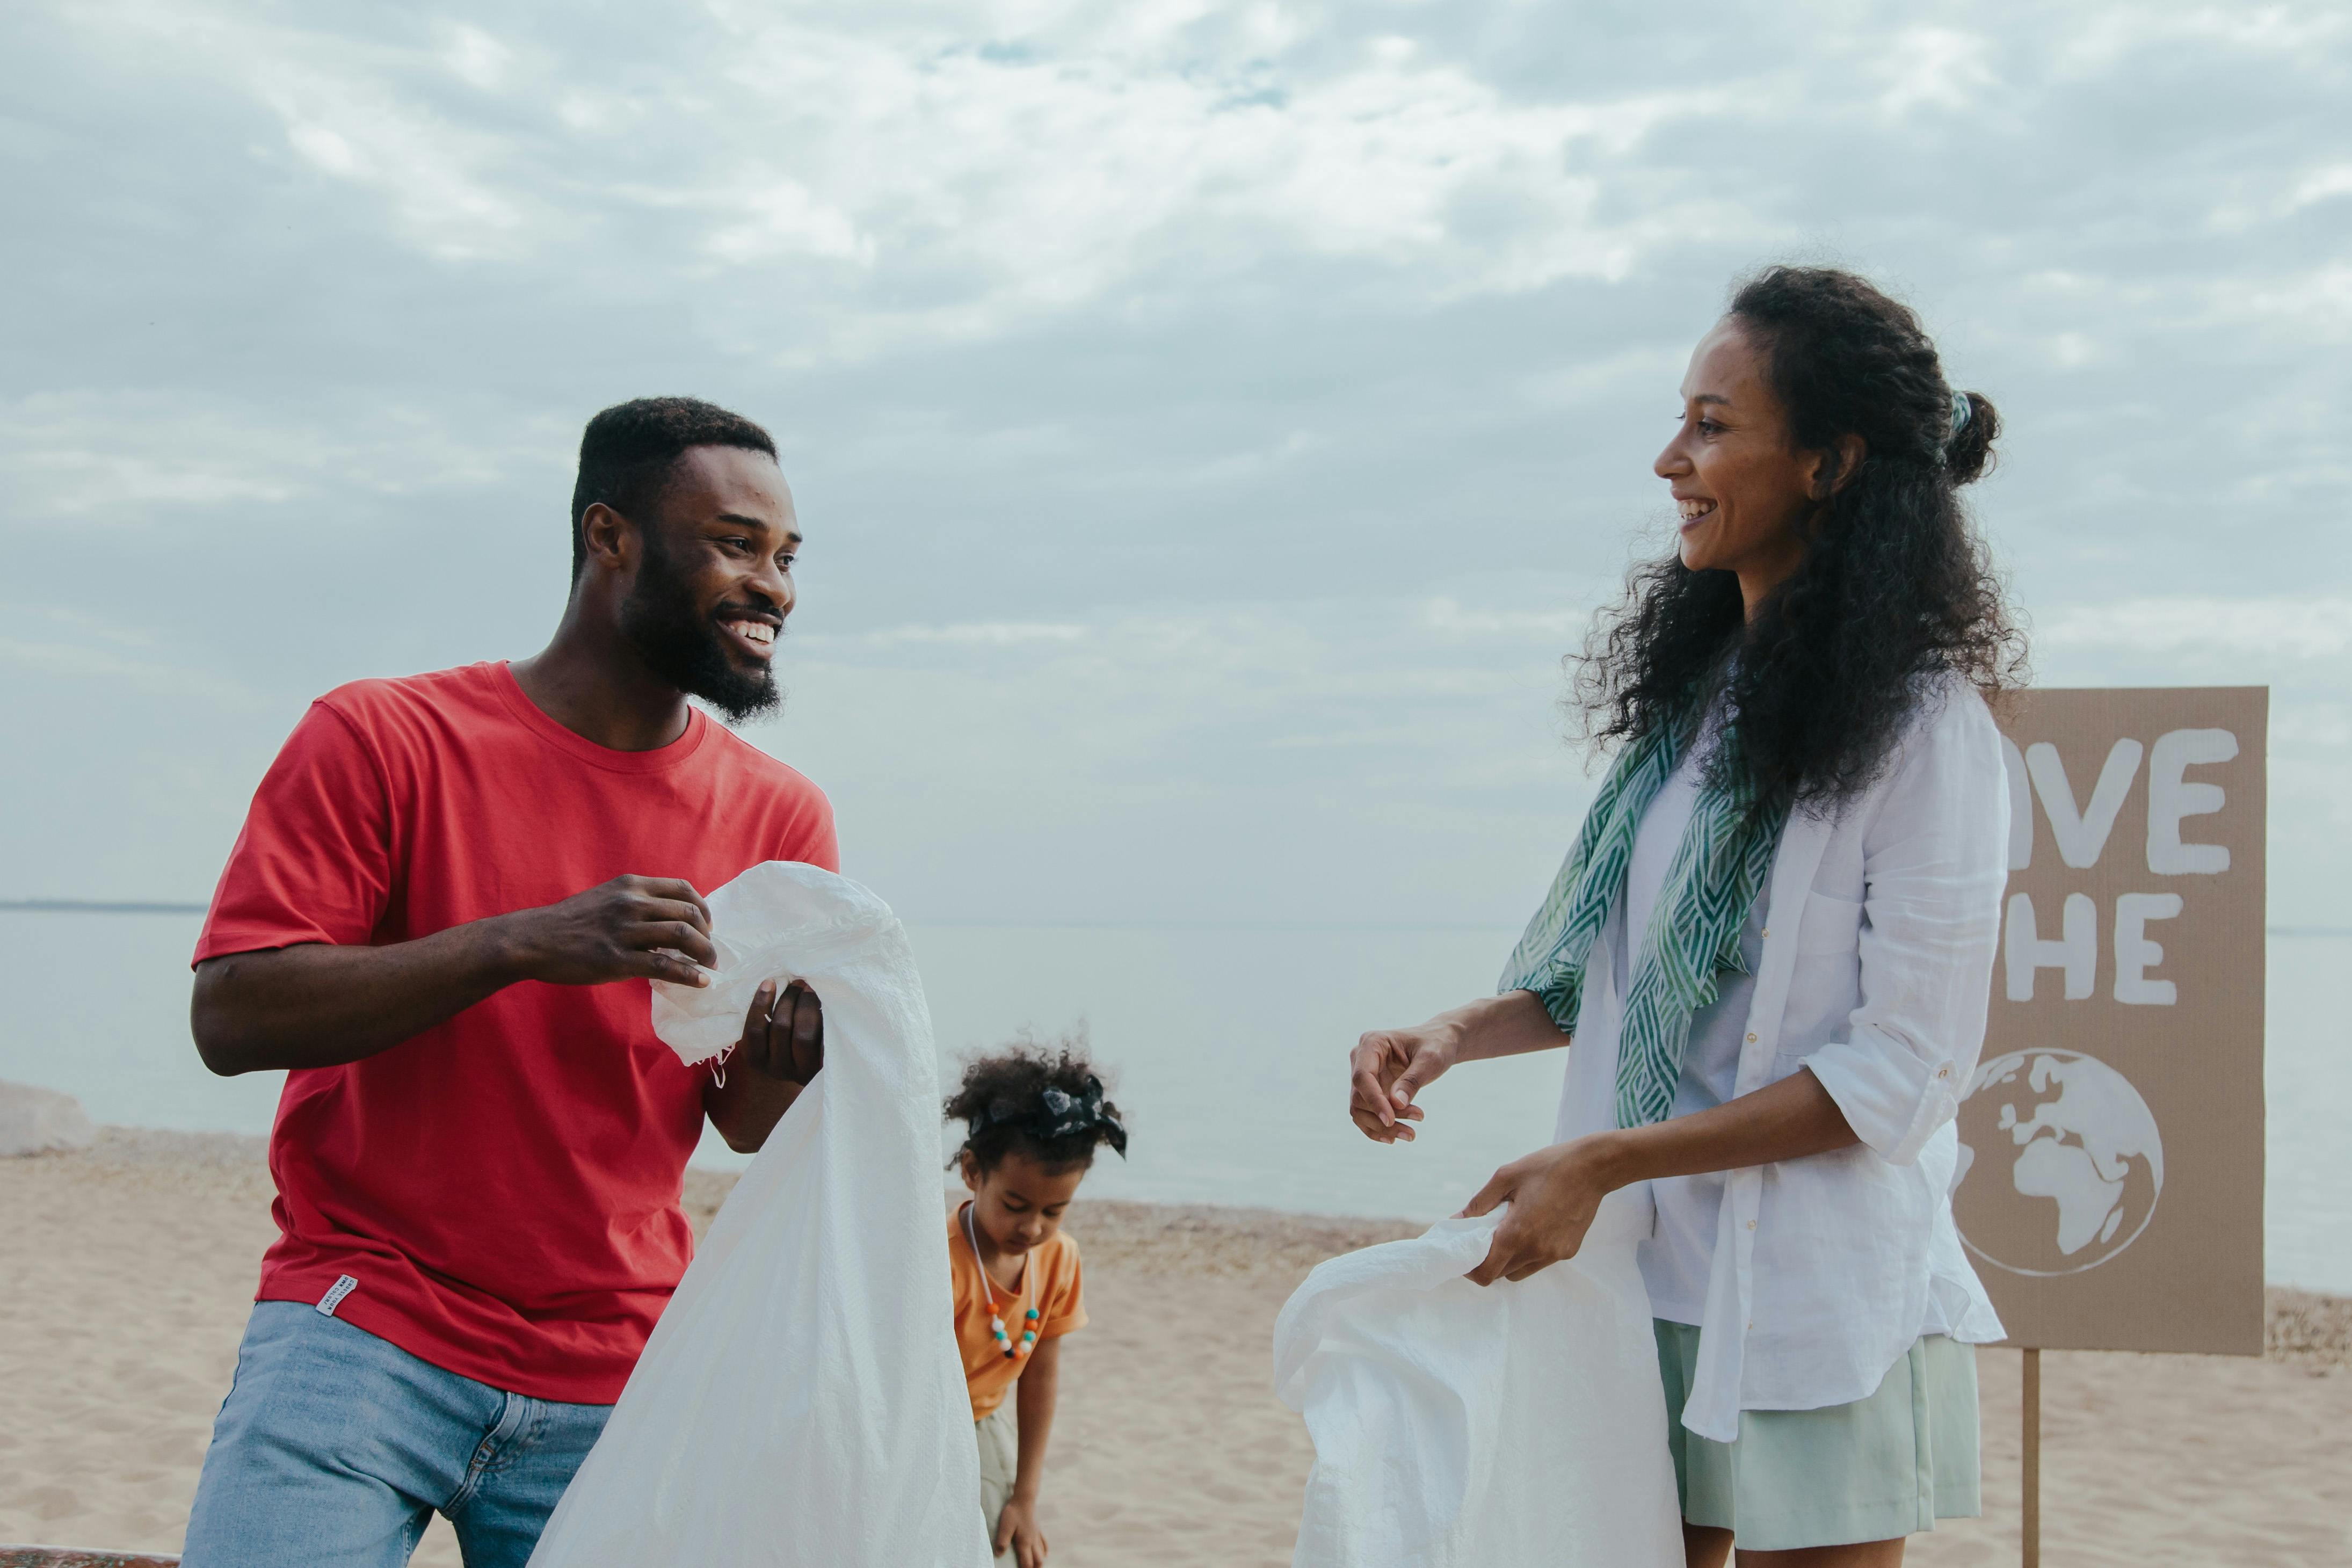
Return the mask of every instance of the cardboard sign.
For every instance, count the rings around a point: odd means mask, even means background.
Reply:
[[[2266,688],[2032,690],[2001,714],[2012,816],[2011,865],[1984,1054],[1958,1116],[1961,1150],[1953,1208],[1963,1239],[2014,1343],[2026,1347],[2260,1354],[2263,1346],[2264,912]]]

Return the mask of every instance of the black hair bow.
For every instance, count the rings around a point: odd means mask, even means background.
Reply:
[[[1124,1127],[1114,1110],[1105,1105],[1104,1089],[1098,1079],[1089,1075],[1083,1091],[1076,1096],[1055,1085],[1044,1089],[1035,1100],[1025,1104],[1007,1095],[991,1103],[984,1117],[986,1125],[1011,1125],[1040,1143],[1095,1131],[1124,1158],[1128,1140]]]

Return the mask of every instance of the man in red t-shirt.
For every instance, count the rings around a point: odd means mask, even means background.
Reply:
[[[263,780],[222,878],[195,956],[194,1037],[213,1071],[288,1070],[269,1148],[278,1228],[191,1512],[187,1568],[402,1564],[436,1510],[452,1520],[470,1568],[523,1568],[548,1515],[592,1443],[691,1255],[681,1175],[707,1118],[738,1151],[756,1150],[822,1062],[822,1006],[799,985],[764,989],[723,1069],[688,1068],[650,1031],[647,978],[703,984],[715,956],[702,893],[771,858],[838,868],[830,805],[814,784],[688,705],[698,696],[737,722],[776,707],[772,648],[796,598],[790,567],[802,537],[770,437],[752,422],[695,400],[662,397],[605,409],[586,428],[572,504],[573,587],[553,640],[535,658],[340,687],[313,704]]]

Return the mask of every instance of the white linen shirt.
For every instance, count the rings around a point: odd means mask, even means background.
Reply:
[[[1952,679],[1922,700],[1877,781],[1831,815],[1792,814],[1773,858],[1732,1091],[1743,1096],[1802,1069],[1814,1073],[1861,1141],[1846,1150],[1726,1173],[1707,1273],[1698,1361],[1683,1425],[1714,1441],[1734,1441],[1740,1410],[1817,1409],[1867,1398],[1925,1330],[1940,1330],[1967,1343],[1994,1342],[2005,1333],[1959,1244],[1948,1201],[1958,1147],[1952,1118],[1981,1050],[2007,868],[2008,792],[1998,731],[1976,691]],[[1617,1016],[1603,994],[1571,1048],[1558,1136],[1564,1139],[1613,1127]],[[1614,920],[1588,958],[1587,975],[1609,975],[1624,927]]]

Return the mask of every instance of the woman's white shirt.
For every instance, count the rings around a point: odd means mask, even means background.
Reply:
[[[1705,1436],[1732,1441],[1741,1409],[1813,1409],[1866,1398],[1922,1332],[1990,1343],[2004,1332],[1959,1245],[1948,1205],[1958,1142],[1951,1121],[1981,1047],[2007,864],[2008,795],[1997,729],[1975,691],[1954,680],[1920,703],[1880,779],[1831,816],[1801,812],[1790,820],[1741,943],[1752,973],[1725,976],[1717,1002],[1695,1016],[1674,1115],[1706,1109],[1804,1069],[1815,1073],[1862,1141],[1857,1147],[1798,1161],[1651,1184],[1658,1226],[1642,1258],[1656,1314],[1702,1327],[1700,1356],[1684,1425]],[[1625,890],[1592,952],[1591,991],[1570,1054],[1557,1136],[1563,1140],[1613,1126],[1617,1034],[1628,966],[1697,796],[1699,769],[1688,761],[1654,801],[1637,835]]]

